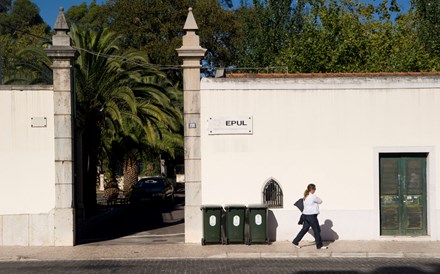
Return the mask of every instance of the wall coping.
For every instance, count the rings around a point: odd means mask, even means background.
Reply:
[[[201,90],[272,90],[276,91],[289,90],[394,90],[398,89],[402,90],[419,89],[440,89],[440,73],[392,73],[368,74],[301,74],[283,75],[286,77],[278,77],[272,74],[258,75],[252,75],[248,74],[235,77],[217,78],[201,78]]]
[[[16,91],[17,90],[21,91],[30,90],[28,91],[37,90],[53,90],[53,86],[51,85],[0,85],[0,91],[8,91],[12,90]]]
[[[440,72],[378,72],[352,73],[344,72],[342,73],[227,73],[225,78],[321,78],[344,77],[384,77],[395,76],[399,77],[406,76],[440,76]]]

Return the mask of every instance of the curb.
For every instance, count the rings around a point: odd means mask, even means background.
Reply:
[[[94,260],[107,261],[111,260],[124,261],[156,260],[195,260],[193,259],[202,260],[209,260],[213,259],[217,260],[226,259],[293,259],[316,258],[361,258],[365,259],[370,258],[379,258],[400,259],[409,258],[432,259],[440,259],[440,253],[399,253],[395,254],[391,253],[361,252],[355,252],[345,253],[337,252],[315,253],[289,253],[285,252],[279,253],[273,253],[254,252],[250,253],[222,253],[205,256],[196,256],[182,257],[184,256],[156,257],[152,256],[143,258],[117,257],[111,258],[107,257],[103,258],[49,258],[37,258],[30,256],[16,256],[0,257],[0,263],[7,262],[17,262],[36,261],[40,262],[57,261],[90,261]]]

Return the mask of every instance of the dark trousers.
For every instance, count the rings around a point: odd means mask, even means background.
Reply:
[[[303,215],[303,221],[304,219],[303,227],[295,238],[292,243],[296,245],[298,245],[301,240],[308,231],[309,231],[310,227],[312,227],[316,244],[316,247],[319,248],[323,246],[322,241],[320,234],[321,231],[317,217],[317,213],[313,215]]]

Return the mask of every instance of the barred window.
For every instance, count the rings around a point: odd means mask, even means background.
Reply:
[[[267,205],[268,205],[269,208],[282,208],[283,206],[283,193],[281,188],[277,182],[275,180],[271,179],[266,184],[264,188],[263,195],[263,203]]]

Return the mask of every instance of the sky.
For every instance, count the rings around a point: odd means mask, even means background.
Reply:
[[[47,24],[53,28],[53,26],[56,20],[58,13],[60,7],[63,7],[65,12],[72,6],[76,6],[81,4],[85,1],[88,5],[92,0],[30,0],[34,3],[39,7],[40,11],[40,15]],[[97,3],[100,4],[106,2],[106,0],[97,0]]]
[[[40,14],[45,22],[53,28],[56,18],[58,14],[59,7],[63,7],[66,12],[70,7],[75,5],[79,5],[85,1],[88,5],[92,0],[31,0],[38,6],[40,10]],[[403,10],[407,10],[410,4],[410,0],[397,0],[398,4],[402,6]],[[372,3],[377,4],[383,0],[365,0],[364,2]],[[106,2],[106,0],[97,0],[97,3],[100,4]],[[234,3],[239,3],[241,0],[234,0]],[[178,1],[180,0],[175,0]]]

